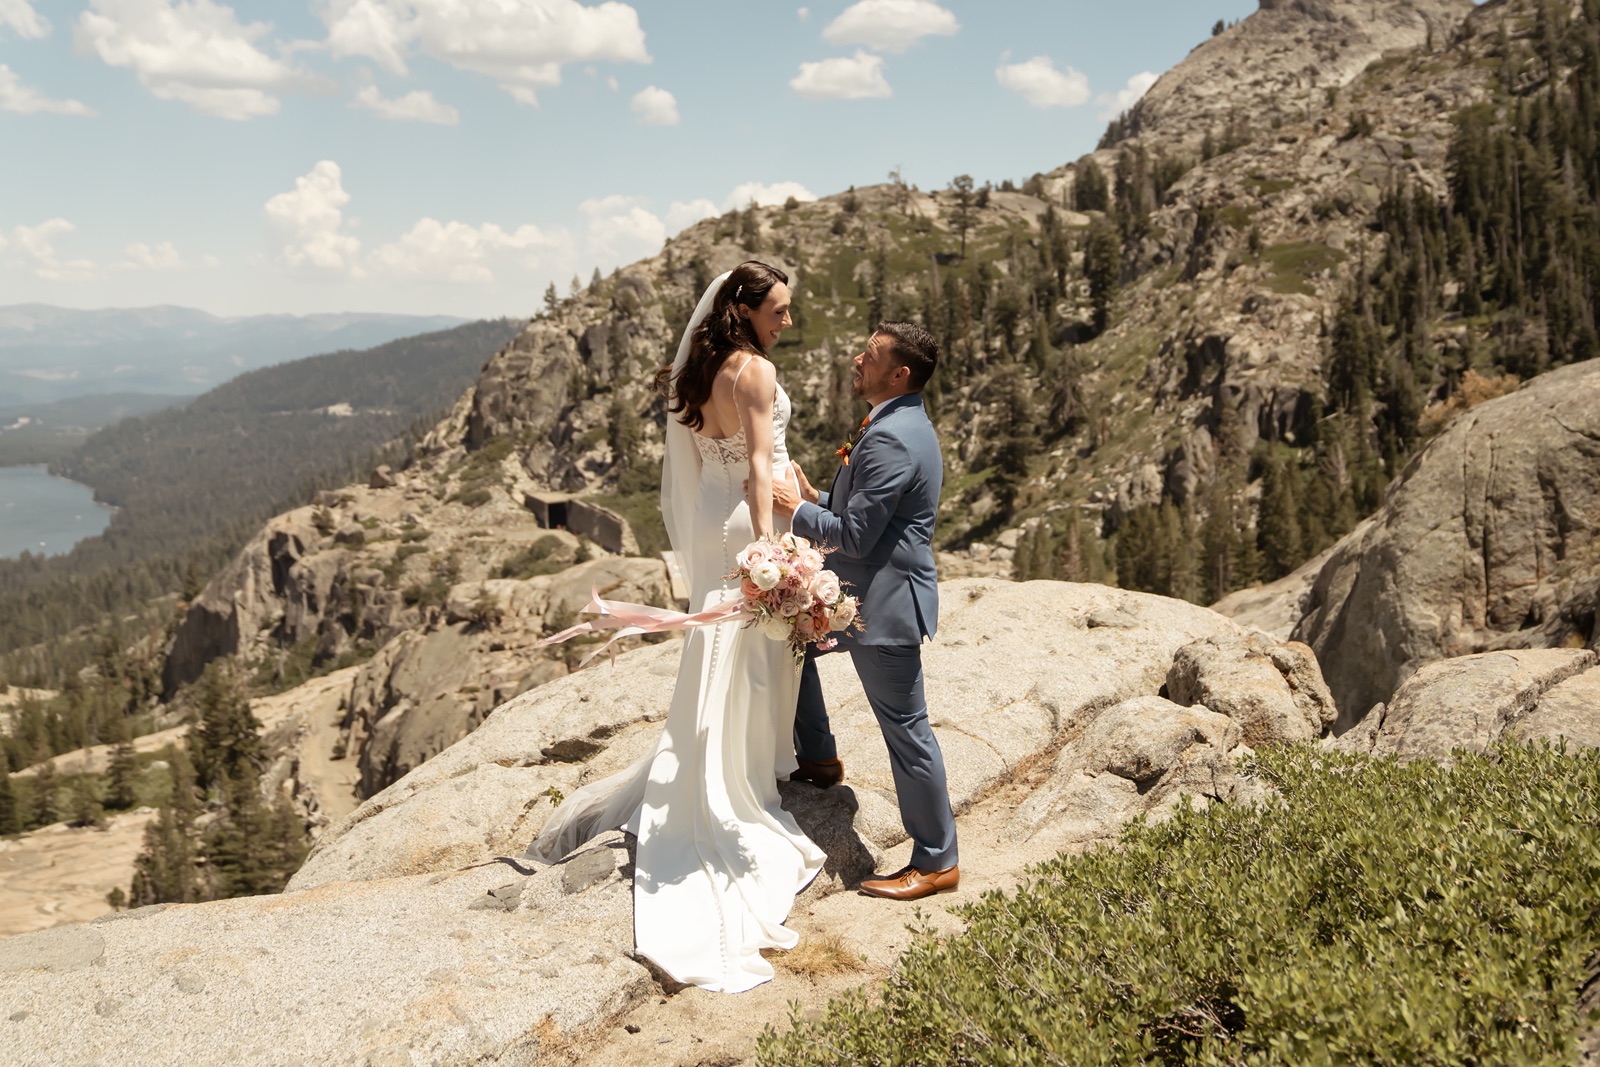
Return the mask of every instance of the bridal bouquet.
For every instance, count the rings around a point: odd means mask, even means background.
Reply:
[[[824,651],[838,644],[833,634],[847,631],[858,619],[858,598],[844,592],[837,574],[824,568],[824,554],[806,539],[787,533],[751,543],[737,556],[737,569],[727,577],[738,579],[746,613],[757,628],[770,639],[787,642],[797,661],[804,657],[807,644],[815,644]]]
[[[693,614],[646,605],[604,600],[594,591],[584,613],[597,616],[542,639],[533,647],[546,647],[583,635],[612,631],[611,639],[581,660],[580,668],[604,651],[615,657],[615,644],[624,637],[689,629],[739,621],[758,628],[769,638],[787,642],[798,664],[810,643],[824,650],[834,647],[838,640],[831,636],[858,624],[858,599],[844,593],[837,575],[823,568],[823,553],[804,538],[785,534],[751,543],[739,554],[737,570],[725,578],[739,580],[740,593]]]

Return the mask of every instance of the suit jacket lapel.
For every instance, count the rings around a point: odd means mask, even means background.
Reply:
[[[846,500],[853,485],[852,473],[848,464],[841,463],[836,470],[830,491],[830,510],[837,514],[843,515]],[[888,403],[877,415],[869,421],[852,447],[852,451],[860,445],[887,416],[905,407],[916,406],[920,407],[922,403],[920,395],[913,393],[898,397]]]

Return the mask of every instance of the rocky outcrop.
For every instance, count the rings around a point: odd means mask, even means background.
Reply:
[[[1254,746],[1276,741],[1289,742],[1321,737],[1335,721],[1338,712],[1310,648],[1298,643],[1281,644],[1263,633],[1243,638],[1211,638],[1184,646],[1178,651],[1167,677],[1166,688],[1171,699],[1183,706],[1203,705],[1206,709],[1224,714],[1238,725],[1245,743]]]
[[[1292,633],[1313,648],[1340,709],[1339,730],[1347,729],[1427,663],[1491,650],[1596,647],[1595,613],[1600,604],[1600,360],[1549,371],[1518,391],[1467,411],[1419,454],[1393,484],[1378,514],[1340,541],[1328,555],[1278,583],[1291,591],[1310,586]]]
[[[1186,58],[1161,76],[1130,112],[1130,131],[1139,134],[1160,134],[1164,142],[1197,142],[1207,134],[1219,140],[1228,136],[1229,126],[1296,119],[1326,109],[1330,97],[1386,53],[1431,45],[1442,50],[1474,6],[1469,0],[1261,0],[1258,11],[1195,47]]]
[[[1097,586],[1042,582],[1021,584],[973,579],[943,584],[940,638],[926,649],[929,706],[946,755],[954,804],[958,812],[1107,708],[1161,690],[1179,648],[1202,639],[1242,640],[1239,630],[1216,614],[1181,602]],[[341,879],[387,877],[441,870],[491,849],[519,853],[550,809],[544,794],[552,786],[563,794],[633,763],[653,744],[667,706],[679,649],[666,645],[629,654],[615,670],[603,667],[532,690],[501,707],[476,732],[366,802],[349,819],[326,832],[291,886],[300,888]],[[820,660],[823,682],[849,770],[855,831],[869,852],[889,848],[904,838],[882,740],[846,656]],[[474,796],[473,811],[466,815],[456,799],[463,790]],[[1144,797],[1136,792],[1134,809],[1143,810]]]
[[[622,834],[605,834],[559,865],[534,872],[496,859],[520,853],[551,810],[551,798],[633,762],[653,746],[670,696],[679,646],[642,647],[607,665],[551,682],[507,701],[479,728],[378,794],[323,834],[312,856],[283,896],[143,909],[105,921],[0,941],[0,1000],[8,1006],[10,1062],[229,1063],[547,1062],[664,989],[659,976],[632,954],[631,853]],[[977,857],[1000,845],[1019,864],[1112,837],[1123,820],[1161,812],[1185,795],[1201,803],[1255,797],[1256,785],[1234,772],[1233,756],[1243,751],[1244,725],[1214,708],[1181,706],[1158,696],[1183,648],[1212,641],[1221,657],[1262,648],[1224,617],[1188,603],[1097,586],[968,579],[944,584],[940,639],[925,648],[930,712],[945,753],[957,818],[970,819],[991,795],[1008,797],[970,846]],[[783,784],[784,803],[829,856],[824,872],[796,905],[801,917],[829,914],[822,906],[905,846],[883,742],[846,656],[828,656],[820,665],[849,778],[831,790]],[[1213,659],[1211,697],[1220,706],[1247,707],[1246,696],[1228,691],[1221,659]]]
[[[451,589],[440,626],[402,633],[362,667],[350,688],[345,719],[346,743],[360,769],[360,796],[371,797],[475,729],[493,708],[528,690],[567,673],[568,649],[538,649],[537,642],[547,633],[564,628],[586,606],[594,589],[610,599],[664,606],[672,601],[666,567],[660,560],[607,557],[526,581],[502,579],[459,585]]]
[[[1484,653],[1455,658],[1425,665],[1402,684],[1388,705],[1379,705],[1354,728],[1335,741],[1336,748],[1382,756],[1442,758],[1458,749],[1480,752],[1503,738],[1600,748],[1600,673],[1595,652],[1581,649],[1542,649]]]

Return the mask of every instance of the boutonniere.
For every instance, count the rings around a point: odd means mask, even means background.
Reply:
[[[870,421],[870,413],[862,422],[853,437],[836,450],[835,454],[841,461],[842,465],[849,466],[849,457],[854,448],[860,441]]]

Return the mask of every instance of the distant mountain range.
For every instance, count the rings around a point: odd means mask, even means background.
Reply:
[[[244,372],[306,356],[346,349],[366,349],[401,338],[454,327],[468,321],[454,316],[349,313],[220,317],[195,309],[168,306],[128,309],[78,310],[39,304],[0,306],[0,410],[76,397],[117,393],[143,393],[196,396]]]

